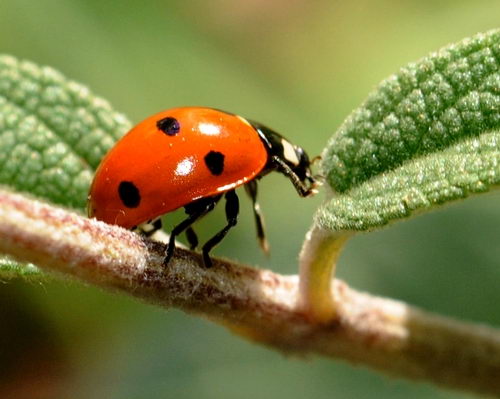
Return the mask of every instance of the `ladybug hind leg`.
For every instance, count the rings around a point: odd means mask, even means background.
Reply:
[[[257,201],[257,183],[255,180],[251,180],[244,186],[246,192],[249,196],[251,198],[256,226],[257,236],[259,244],[263,252],[267,255],[269,255],[269,246],[268,242],[266,238],[264,220],[260,207]]]
[[[229,230],[237,224],[237,219],[239,211],[239,200],[235,190],[231,190],[225,193],[225,198],[226,202],[225,206],[225,210],[227,222],[227,225],[215,235],[204,244],[202,248],[202,253],[205,267],[209,268],[213,265],[209,255],[210,251],[217,245],[219,244],[226,235]]]

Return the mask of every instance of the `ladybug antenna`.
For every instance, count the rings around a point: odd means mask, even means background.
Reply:
[[[322,159],[321,155],[318,155],[314,157],[310,160],[310,164],[313,165],[317,163],[322,160]]]

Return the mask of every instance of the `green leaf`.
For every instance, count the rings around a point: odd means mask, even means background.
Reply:
[[[114,111],[106,101],[93,95],[88,88],[66,78],[60,73],[49,67],[41,67],[26,61],[20,61],[10,56],[0,54],[0,185],[8,186],[13,190],[27,192],[55,203],[83,211],[86,205],[87,195],[94,171],[103,156],[119,137],[130,128],[130,123],[124,116]],[[0,257],[0,278],[7,279],[15,276],[28,278],[36,276],[40,272],[32,265],[21,265],[9,259]]]
[[[361,106],[352,113],[329,142],[323,156],[322,169],[328,184],[334,193],[316,215],[316,221],[321,227],[336,231],[351,231],[372,229],[445,203],[489,190],[500,183],[500,30],[494,30],[445,48],[405,67],[382,83]]]
[[[28,192],[56,203],[81,210],[85,208],[87,194],[94,171],[103,156],[113,144],[130,126],[128,120],[122,115],[114,111],[106,101],[93,95],[86,87],[67,79],[52,68],[38,66],[28,61],[19,61],[13,57],[0,55],[0,184],[9,186],[18,191]]]
[[[0,255],[0,282],[14,278],[22,278],[26,280],[34,280],[39,281],[42,279],[47,279],[48,275],[43,274],[35,265],[31,264],[22,264],[10,259],[10,258]]]

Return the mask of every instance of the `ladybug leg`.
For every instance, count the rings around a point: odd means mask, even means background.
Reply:
[[[142,235],[146,237],[150,237],[155,233],[162,228],[162,223],[161,216],[157,218],[152,220],[150,220],[135,227],[131,230]]]
[[[216,196],[212,197],[204,198],[194,202],[184,207],[188,216],[187,218],[173,228],[170,234],[169,242],[167,247],[163,264],[167,266],[175,250],[175,238],[191,226],[195,222],[203,216],[213,210],[220,197],[221,196]]]
[[[277,168],[278,172],[279,171],[289,178],[298,193],[302,197],[307,197],[313,195],[317,193],[316,184],[312,184],[308,187],[297,175],[286,162],[282,160],[279,156],[275,155],[270,158]]]
[[[215,235],[204,244],[202,248],[202,253],[205,267],[209,268],[212,266],[212,262],[210,258],[209,253],[216,245],[218,245],[225,236],[229,230],[237,224],[237,219],[239,211],[239,200],[237,194],[233,189],[225,193],[226,204],[225,209],[227,225]]]
[[[257,201],[257,183],[255,180],[251,180],[246,184],[244,185],[246,192],[250,197],[252,202],[256,226],[258,242],[263,252],[267,255],[269,254],[269,245],[266,237],[264,225],[264,219],[259,205]]]
[[[195,250],[198,245],[198,238],[195,232],[191,226],[187,228],[185,233],[191,250]]]

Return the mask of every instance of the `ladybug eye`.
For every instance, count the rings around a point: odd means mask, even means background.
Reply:
[[[169,136],[173,136],[177,134],[178,133],[180,129],[180,125],[178,121],[174,118],[170,117],[166,117],[158,121],[157,122],[156,124],[159,130],[160,130]]]

